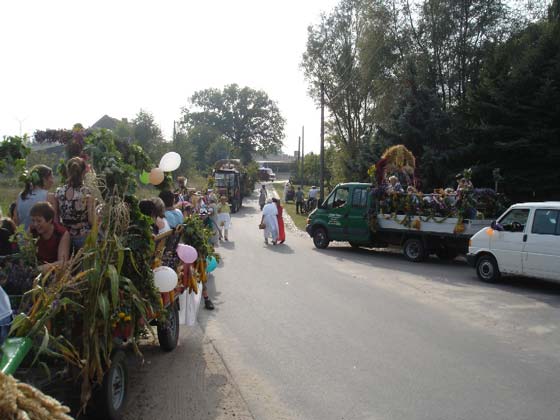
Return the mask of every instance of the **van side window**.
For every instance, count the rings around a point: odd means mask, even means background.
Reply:
[[[529,215],[529,209],[513,209],[504,216],[504,217],[499,220],[500,225],[502,226],[505,231],[516,232],[523,232]]]
[[[364,188],[357,188],[353,190],[352,197],[352,204],[351,202],[352,207],[357,208],[365,208],[367,204],[367,190]]]
[[[539,209],[535,213],[532,229],[532,233],[538,234],[553,235],[557,234],[558,218],[559,213],[557,210],[553,210]]]

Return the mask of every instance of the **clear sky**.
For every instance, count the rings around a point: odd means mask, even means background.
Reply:
[[[105,114],[118,118],[133,118],[140,108],[150,111],[168,139],[172,131],[173,121],[180,116],[180,110],[195,91],[211,87],[220,88],[231,83],[263,90],[276,102],[287,121],[284,151],[291,154],[296,149],[301,128],[305,124],[306,151],[319,151],[320,112],[307,94],[307,85],[299,66],[306,44],[308,25],[317,23],[321,12],[332,10],[338,0],[212,0],[142,1],[68,0],[0,1],[0,135],[20,135],[20,130],[31,135],[35,129],[70,128],[76,121],[88,126]]]

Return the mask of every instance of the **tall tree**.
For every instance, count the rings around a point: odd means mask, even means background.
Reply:
[[[508,10],[503,0],[425,0],[420,4],[412,4],[406,0],[406,11],[418,61],[426,65],[425,73],[426,83],[436,91],[441,101],[443,110],[451,109],[463,103],[470,87],[477,85],[482,61],[485,54],[486,47],[505,38],[509,28],[507,21]]]
[[[548,20],[532,25],[503,44],[496,47],[494,52],[485,65],[480,86],[470,100],[469,112],[474,131],[472,148],[477,154],[470,159],[478,158],[483,163],[488,179],[493,168],[500,168],[504,178],[503,185],[508,195],[517,200],[538,199],[549,199],[560,196],[557,168],[560,157],[560,121],[558,117],[560,113],[560,22],[551,12]]]
[[[252,89],[248,87],[241,88],[236,84],[227,85],[223,90],[215,89],[206,89],[194,93],[190,100],[192,106],[183,108],[183,122],[187,130],[197,127],[206,126],[218,132],[231,142],[234,155],[240,157],[244,164],[252,161],[254,153],[275,153],[281,149],[284,132],[285,121],[280,112],[275,102],[271,100],[265,92]]]
[[[337,148],[345,152],[349,157],[346,177],[351,178],[357,176],[362,168],[353,167],[354,157],[359,156],[365,138],[370,136],[373,130],[374,122],[372,116],[374,107],[373,86],[361,71],[358,45],[364,29],[363,13],[366,8],[362,0],[344,0],[328,15],[323,15],[319,24],[308,28],[307,48],[303,56],[302,65],[306,77],[309,83],[309,92],[318,102],[322,84],[324,88],[327,107],[332,117],[337,132],[333,140]]]
[[[161,128],[155,123],[155,120],[152,114],[146,111],[141,109],[132,122],[134,139],[155,162],[159,161],[159,157],[158,154],[165,148],[163,145],[165,141],[162,136]]]

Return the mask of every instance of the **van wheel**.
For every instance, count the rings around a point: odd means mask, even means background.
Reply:
[[[479,257],[476,264],[476,270],[478,278],[482,281],[491,283],[495,282],[500,279],[500,274],[499,270],[498,265],[494,257],[489,255],[484,255]]]
[[[328,237],[325,229],[321,227],[315,229],[313,233],[313,241],[315,246],[320,249],[324,249],[328,247],[329,243]]]
[[[421,239],[415,238],[410,238],[404,243],[403,250],[404,256],[410,261],[415,262],[419,262],[425,259],[425,248],[423,243]]]

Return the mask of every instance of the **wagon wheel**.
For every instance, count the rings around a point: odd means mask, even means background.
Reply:
[[[111,366],[105,374],[101,387],[96,390],[92,403],[92,417],[96,419],[119,420],[123,417],[126,406],[128,390],[128,371],[125,353],[121,350],[116,350],[111,357]]]
[[[163,322],[158,322],[157,329],[158,338],[161,349],[168,352],[174,350],[178,344],[179,334],[179,310],[178,305],[175,301],[169,307],[167,319]]]

